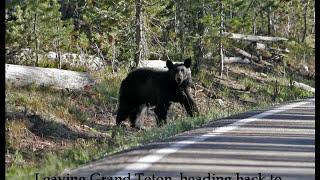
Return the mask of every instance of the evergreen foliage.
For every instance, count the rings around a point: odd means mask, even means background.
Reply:
[[[314,56],[314,46],[309,44],[314,41],[315,8],[313,0],[294,0],[290,1],[274,0],[257,1],[253,0],[244,1],[238,0],[202,0],[198,1],[186,0],[176,0],[172,1],[162,0],[151,0],[149,1],[141,1],[142,6],[142,19],[143,23],[142,32],[144,36],[142,40],[146,57],[143,59],[173,59],[177,61],[190,56],[195,57],[196,63],[203,63],[205,54],[211,53],[213,58],[219,55],[219,36],[221,12],[224,19],[223,31],[237,33],[287,37],[290,45],[294,44],[295,54],[305,54],[304,59]],[[38,59],[37,54],[50,51],[56,51],[58,55],[63,52],[96,55],[104,60],[133,61],[136,50],[135,5],[140,1],[128,0],[98,0],[92,1],[78,0],[68,0],[64,1],[56,0],[11,0],[6,3],[6,47],[9,52],[15,52],[25,48],[32,49],[34,59]],[[225,49],[234,46],[234,42],[222,39]],[[218,57],[212,61],[219,62]],[[223,8],[220,10],[220,1]],[[306,49],[304,43],[308,44]],[[296,57],[300,61],[302,60]]]

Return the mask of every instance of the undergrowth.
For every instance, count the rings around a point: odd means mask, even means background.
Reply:
[[[216,80],[213,72],[203,71],[194,76],[195,81],[214,92],[215,98],[202,97],[196,101],[202,107],[202,112],[199,116],[191,118],[181,114],[161,127],[152,127],[145,130],[139,130],[120,127],[116,127],[114,122],[119,88],[121,82],[129,70],[123,68],[119,73],[113,73],[109,70],[96,72],[91,75],[97,80],[97,84],[91,88],[79,92],[60,90],[55,90],[49,87],[40,87],[34,84],[16,89],[6,82],[6,179],[35,179],[35,172],[49,176],[58,175],[66,169],[74,168],[93,160],[127,149],[167,138],[182,132],[202,126],[210,121],[242,112],[268,106],[272,104],[313,96],[314,94],[288,85],[290,81],[286,78],[270,76],[269,80],[262,83],[251,77],[237,78],[237,82],[242,84],[246,89],[242,92],[238,92],[227,86],[215,86],[212,82]],[[275,94],[275,79],[279,82],[277,87],[279,91]],[[270,98],[276,94],[275,99]]]

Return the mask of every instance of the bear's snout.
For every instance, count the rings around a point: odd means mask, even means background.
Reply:
[[[177,75],[176,74],[175,79],[178,84],[181,84],[183,79],[182,78],[181,76]]]
[[[179,77],[177,77],[176,81],[179,83],[181,83],[182,79]]]

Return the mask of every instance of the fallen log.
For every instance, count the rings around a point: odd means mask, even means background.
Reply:
[[[265,73],[257,73],[259,74],[250,72],[235,70],[234,68],[230,68],[230,72],[231,72],[237,75],[238,76],[242,75],[243,76],[248,77],[252,79],[254,79],[259,82],[262,83],[270,82],[270,81]]]
[[[269,41],[273,42],[280,41],[286,41],[289,39],[281,37],[276,37],[260,36],[249,35],[239,34],[233,33],[223,32],[222,35],[229,38],[233,39],[242,40],[251,41],[255,42],[260,41]]]
[[[246,91],[247,91],[245,86],[242,84],[240,84],[236,81],[224,79],[219,78],[221,77],[216,76],[216,77],[212,82],[217,86],[227,87],[231,89],[230,90]]]
[[[265,50],[266,48],[265,44],[259,43],[258,42],[255,44],[255,48],[258,50]]]
[[[278,54],[282,53],[286,53],[286,54],[291,52],[286,48],[284,49],[276,48],[268,47],[267,49],[278,53]]]
[[[251,54],[239,48],[235,48],[235,51],[240,54],[244,56],[244,57],[248,57],[246,58],[252,59],[256,61],[259,61],[259,58],[258,57]]]
[[[94,84],[93,80],[88,73],[77,72],[73,71],[57,69],[53,68],[46,68],[26,66],[18,65],[6,64],[6,81],[17,87],[29,85],[34,83],[41,86],[48,86],[57,89],[81,90],[85,88]]]
[[[293,81],[293,86],[295,86],[295,87],[303,89],[307,91],[315,93],[315,88],[312,87],[303,83],[300,83],[296,81]]]
[[[162,70],[167,70],[166,63],[166,61],[160,60],[141,60],[138,66],[139,68],[144,67],[154,68]],[[182,62],[173,62],[174,64],[179,63],[184,63]]]
[[[263,64],[263,65],[272,67],[273,65],[270,63],[266,61],[262,60],[260,60],[259,63]]]
[[[213,98],[217,98],[217,94],[213,91],[207,88],[206,88],[198,83],[194,83],[195,90],[196,89],[201,89],[203,92],[204,90],[204,93],[208,96],[206,97]]]
[[[236,96],[239,101],[243,103],[250,104],[257,104],[257,100],[254,98],[244,98],[238,95],[239,96]]]
[[[224,63],[227,64],[236,63],[249,64],[250,62],[250,60],[246,58],[236,57],[224,57]]]
[[[261,61],[258,63],[253,61],[252,64],[252,65],[256,66],[259,70],[260,71],[268,70],[268,71],[272,69],[272,65],[267,65],[263,63],[261,63]]]
[[[138,66],[139,67],[147,67],[159,69],[165,70],[167,69],[166,65],[166,61],[158,60],[141,60]]]

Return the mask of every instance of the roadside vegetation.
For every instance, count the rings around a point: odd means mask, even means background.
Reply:
[[[65,169],[73,168],[90,161],[130,148],[151,142],[158,141],[184,131],[198,127],[210,121],[238,113],[268,106],[274,104],[314,96],[310,92],[294,87],[289,87],[289,79],[282,76],[272,76],[272,72],[263,78],[259,75],[251,76],[240,76],[241,72],[249,73],[253,71],[242,65],[236,65],[231,68],[233,73],[229,73],[229,77],[220,78],[211,71],[203,71],[193,77],[195,84],[192,92],[201,114],[194,118],[188,117],[183,108],[177,104],[173,106],[169,112],[168,123],[162,127],[156,127],[155,121],[152,111],[146,114],[144,125],[145,130],[131,129],[125,123],[125,127],[115,127],[115,119],[117,104],[118,92],[121,81],[128,71],[124,67],[121,72],[113,73],[109,69],[91,74],[97,81],[96,85],[83,91],[54,90],[49,87],[41,87],[34,85],[17,88],[6,82],[6,178],[11,179],[33,179],[36,172],[48,175],[57,175]],[[311,85],[315,82],[307,80]]]

